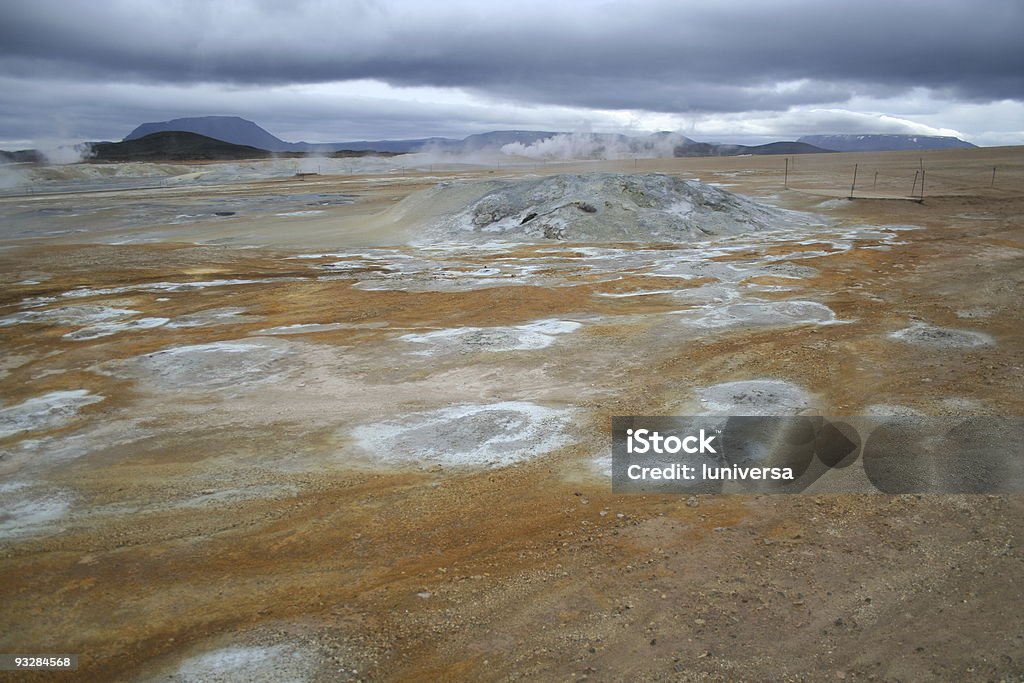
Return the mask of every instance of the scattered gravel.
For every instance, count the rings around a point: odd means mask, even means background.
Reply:
[[[177,670],[168,676],[152,679],[161,681],[217,683],[276,683],[280,681],[300,682],[310,680],[317,670],[317,663],[314,655],[297,646],[277,645],[273,646],[232,646],[210,651],[190,658],[181,663]]]
[[[909,327],[892,333],[889,337],[905,343],[921,345],[939,349],[958,349],[984,347],[993,345],[994,341],[990,335],[973,331],[939,327],[923,323],[917,323]]]
[[[702,408],[710,414],[725,415],[793,415],[804,409],[811,407],[812,400],[810,394],[802,388],[792,383],[780,380],[751,380],[723,383],[699,389],[697,393]]]

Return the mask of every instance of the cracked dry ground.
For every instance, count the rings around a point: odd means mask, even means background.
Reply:
[[[985,219],[949,217],[978,210],[976,197],[944,197],[924,203],[857,203],[843,209],[842,220],[852,223],[918,225],[889,244],[868,236],[846,251],[802,237],[712,256],[720,263],[755,262],[772,256],[817,270],[791,291],[759,291],[760,300],[800,298],[826,304],[844,324],[740,325],[700,336],[686,333],[671,316],[685,306],[672,296],[608,297],[643,290],[700,288],[707,280],[654,278],[642,268],[610,278],[573,266],[573,247],[561,245],[560,286],[500,283],[461,291],[356,288],[371,263],[318,280],[330,258],[294,260],[295,251],[181,245],[15,247],[0,254],[3,272],[49,272],[42,283],[4,286],[5,315],[28,297],[57,295],[80,287],[129,289],[78,300],[175,320],[208,309],[236,308],[249,317],[228,323],[129,331],[84,341],[64,338],[75,324],[0,326],[5,362],[0,387],[9,405],[52,391],[84,388],[104,398],[59,427],[6,438],[0,470],[7,480],[68,494],[67,514],[42,530],[0,540],[0,650],[81,653],[78,674],[36,674],[34,679],[145,680],[181,676],[181,661],[229,647],[286,648],[287,657],[267,658],[261,676],[298,669],[310,680],[788,680],[1014,679],[1023,675],[1021,496],[812,495],[796,496],[613,496],[598,465],[611,415],[675,413],[691,407],[694,388],[752,378],[781,378],[807,389],[822,412],[854,415],[875,404],[910,406],[926,414],[1022,414],[1023,201],[1009,198],[984,201]],[[502,468],[461,468],[442,463],[392,463],[356,456],[349,429],[356,424],[454,404],[523,401],[573,408],[570,439],[552,452]],[[230,375],[217,382],[108,371],[111,366],[170,347],[257,338],[272,328],[322,322],[349,326],[275,337],[290,348],[283,374],[261,381]],[[465,326],[513,328],[540,319],[581,320],[583,327],[539,350],[410,354],[401,334]],[[887,335],[917,321],[986,333],[995,343],[975,349],[936,349],[896,343]],[[458,256],[467,272],[539,256],[537,246]],[[146,290],[141,284],[190,281],[257,280],[189,291]],[[752,285],[789,285],[791,281],[758,274]]]

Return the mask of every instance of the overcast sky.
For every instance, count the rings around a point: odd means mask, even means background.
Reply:
[[[252,119],[282,139],[328,142],[370,138],[453,136],[506,128],[637,133],[674,129],[700,141],[757,142],[831,132],[878,132],[956,135],[981,145],[1024,144],[1024,1],[1020,0],[778,0],[523,1],[227,0],[0,0],[0,149],[50,141],[120,139],[143,121],[229,113]]]

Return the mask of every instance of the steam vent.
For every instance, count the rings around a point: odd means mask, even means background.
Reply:
[[[810,222],[808,215],[767,206],[706,183],[660,174],[631,175],[618,173],[590,173],[586,174],[562,174],[542,178],[478,184],[483,194],[463,208],[449,213],[425,231],[434,241],[478,239],[515,241],[558,240],[577,242],[693,242],[712,237],[786,228]],[[442,184],[426,192],[422,200],[446,202],[449,193],[466,191],[463,187]]]

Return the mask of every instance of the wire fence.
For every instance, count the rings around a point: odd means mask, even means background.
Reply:
[[[1024,163],[997,164],[985,165],[973,160],[960,164],[946,160],[930,162],[922,157],[916,163],[904,162],[897,165],[883,162],[879,164],[856,162],[845,168],[830,164],[826,167],[812,159],[787,157],[782,170],[784,189],[854,198],[904,199],[921,201],[928,197],[963,195],[1014,197],[1024,197]],[[845,180],[841,176],[848,174]]]

